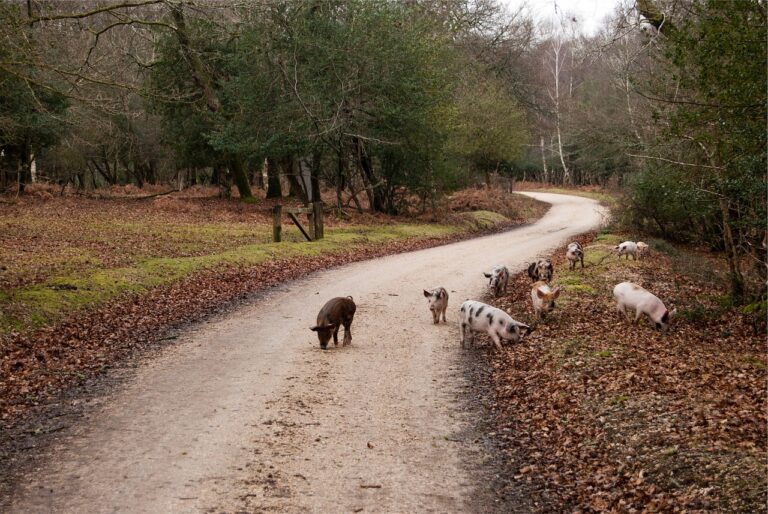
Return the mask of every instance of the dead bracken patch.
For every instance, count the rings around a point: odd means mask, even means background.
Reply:
[[[522,344],[507,346],[508,353],[492,359],[492,380],[496,395],[493,411],[509,471],[515,479],[506,494],[528,494],[541,512],[686,512],[708,510],[727,512],[766,512],[766,360],[764,340],[737,310],[724,305],[722,285],[716,280],[703,280],[676,266],[672,258],[656,251],[648,261],[628,262],[607,254],[610,236],[589,236],[580,239],[586,250],[587,268],[568,272],[563,250],[552,256],[557,268],[553,283],[565,286],[557,308]],[[667,334],[658,333],[646,322],[631,327],[616,311],[611,289],[617,282],[633,279],[682,312]],[[508,295],[493,303],[511,311],[518,320],[534,319],[529,296],[530,280],[524,274],[512,278]],[[698,260],[716,270],[720,263],[701,255]]]
[[[489,211],[501,214],[512,220],[521,223],[533,218],[537,218],[544,214],[548,208],[548,204],[530,199],[520,195],[512,195],[498,188],[467,189],[456,192],[447,197],[445,201],[447,210],[452,213],[480,211]]]

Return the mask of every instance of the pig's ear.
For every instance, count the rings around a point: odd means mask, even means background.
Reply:
[[[484,272],[483,275],[487,278],[491,278],[492,275],[490,273]]]
[[[561,290],[560,286],[557,286],[553,292],[553,299],[557,299],[559,297]]]
[[[538,286],[536,289],[536,294],[539,299],[543,299],[546,295],[545,292],[544,294]]]
[[[320,327],[316,325],[308,328],[312,331],[313,331],[317,332],[320,328]]]
[[[432,295],[431,294],[429,291],[425,290],[423,290],[423,295],[428,298]]]
[[[527,325],[518,322],[518,326],[520,330],[523,335],[527,335],[531,333],[532,331],[531,327]]]
[[[441,298],[445,298],[447,296],[447,292],[445,290],[441,290],[439,293],[439,297]]]

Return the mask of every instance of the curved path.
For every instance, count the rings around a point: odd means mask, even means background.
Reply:
[[[281,287],[225,318],[190,330],[175,345],[141,367],[88,421],[65,431],[44,457],[45,465],[22,479],[10,498],[0,499],[0,510],[8,512],[364,512],[445,512],[490,511],[495,500],[484,479],[483,461],[487,457],[472,430],[472,409],[465,409],[462,391],[466,386],[456,325],[458,305],[465,299],[483,296],[485,284],[481,272],[500,262],[519,272],[528,261],[567,242],[567,238],[597,227],[602,220],[602,211],[592,199],[531,192],[531,196],[553,204],[547,215],[534,224],[496,235],[336,268]],[[315,335],[307,329],[322,304],[330,297],[352,295],[358,305],[351,346],[320,352]],[[421,290],[442,284],[450,291],[449,323],[433,326]]]

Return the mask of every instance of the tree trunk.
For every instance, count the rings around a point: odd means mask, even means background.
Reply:
[[[337,206],[339,210],[343,210],[343,205],[342,192],[345,188],[346,177],[345,162],[345,158],[342,146],[340,144],[337,154],[336,185]]]
[[[386,209],[384,199],[381,193],[381,188],[376,182],[372,167],[370,158],[365,150],[363,142],[360,138],[355,138],[357,152],[358,162],[363,180],[369,200],[370,209],[374,212],[385,212]]]
[[[34,153],[30,152],[30,161],[29,165],[30,173],[30,182],[34,184],[35,183],[37,182],[37,163],[35,158]]]
[[[34,157],[28,142],[25,142],[22,147],[22,151],[20,156],[19,181],[19,192],[23,193],[26,185],[32,182],[31,168]]]
[[[729,271],[729,275],[731,294],[734,303],[739,304],[743,303],[745,295],[744,279],[740,269],[738,251],[735,245],[730,217],[730,207],[728,199],[724,196],[720,196],[718,202],[721,212],[723,227],[723,237],[727,262]]]
[[[144,183],[145,170],[144,165],[134,164],[132,173],[137,182],[137,186],[141,189],[143,189]],[[127,165],[125,169],[130,170]]]
[[[262,167],[258,166],[254,166],[250,175],[251,175],[250,182],[256,186],[259,189],[264,190],[264,182],[262,170]]]
[[[175,33],[182,52],[192,71],[192,77],[197,86],[201,89],[206,102],[206,105],[211,112],[217,112],[220,107],[220,103],[213,86],[213,82],[208,72],[197,51],[192,48],[188,33],[186,27],[185,20],[181,3],[169,3],[169,8],[176,27]]]
[[[94,168],[103,178],[107,185],[112,185],[113,183],[111,177],[107,171],[103,170],[95,160],[91,160],[92,170],[91,168],[92,182],[95,190],[96,187],[95,173],[92,173]],[[107,168],[109,163],[106,163]]]
[[[559,34],[551,40],[551,49],[553,60],[553,68],[551,69],[554,85],[554,95],[550,90],[549,94],[554,103],[555,124],[557,143],[557,147],[563,172],[563,183],[571,183],[570,171],[565,163],[564,156],[561,131],[561,120],[562,116],[560,86],[563,57],[561,57],[563,53],[563,42]]]
[[[318,150],[314,150],[312,154],[312,160],[310,168],[310,186],[312,202],[320,202],[322,201],[320,189],[320,177],[322,153]]]
[[[225,198],[231,198],[231,189],[230,178],[226,166],[219,164],[215,164],[213,168],[212,179],[212,183],[220,188],[220,197]]]
[[[176,27],[175,33],[182,52],[191,69],[193,80],[202,92],[208,109],[214,113],[219,111],[221,104],[214,87],[214,82],[198,53],[192,46],[187,30],[183,12],[182,3],[168,3],[169,8]],[[252,194],[248,180],[241,162],[236,159],[230,162],[231,170],[240,195],[242,199],[251,198]]]
[[[239,158],[233,158],[230,162],[229,168],[240,195],[240,199],[248,199],[253,197],[249,182],[248,177],[242,162]]]
[[[289,186],[289,197],[298,197],[304,204],[308,204],[308,197],[303,185],[299,179],[300,167],[300,163],[292,157],[288,157],[282,160],[282,166],[284,174],[288,180]]]
[[[266,198],[282,198],[282,193],[277,162],[272,158],[267,158],[267,187]]]

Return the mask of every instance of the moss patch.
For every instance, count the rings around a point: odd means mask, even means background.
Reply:
[[[478,229],[483,230],[492,228],[496,226],[510,221],[507,217],[495,212],[479,210],[481,211],[476,211],[461,213],[459,216],[467,226],[473,229]]]

